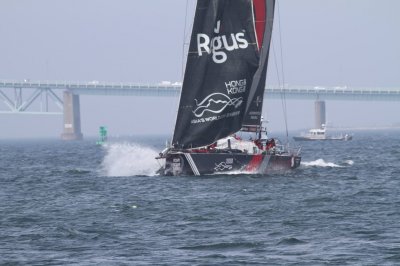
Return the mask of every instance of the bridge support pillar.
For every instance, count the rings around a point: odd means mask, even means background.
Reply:
[[[322,125],[326,125],[326,114],[325,101],[320,100],[316,100],[318,101],[315,101],[315,128],[322,128]]]
[[[63,95],[64,109],[63,134],[62,132],[61,138],[64,140],[81,140],[83,137],[81,131],[80,110],[79,95],[75,95],[68,91],[65,91]]]

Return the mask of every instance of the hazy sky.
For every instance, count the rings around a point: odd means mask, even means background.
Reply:
[[[90,81],[136,82],[155,83],[165,80],[178,81],[182,80],[182,50],[186,0],[155,0],[149,1],[121,0],[0,0],[0,79],[12,79]],[[337,86],[400,87],[400,15],[400,0],[278,0],[273,41],[277,51],[282,46],[285,82],[292,85]],[[172,132],[175,119],[177,98],[81,96],[82,129],[85,136],[96,135],[99,125],[107,125],[111,135],[154,134]],[[335,126],[359,126],[386,125],[399,122],[400,102],[349,102],[327,101],[327,120]],[[0,137],[58,137],[62,130],[62,116],[0,115]],[[314,101],[301,101],[287,100],[289,129],[300,129],[312,127],[314,123]],[[265,111],[272,131],[284,130],[281,103],[277,100],[266,100]],[[268,81],[271,85],[277,83],[275,63],[272,55],[270,64]],[[281,27],[282,45],[279,43],[279,23]],[[189,10],[194,6],[194,0],[189,0]],[[6,110],[5,105],[0,101],[0,110]],[[189,11],[189,24],[193,18]]]

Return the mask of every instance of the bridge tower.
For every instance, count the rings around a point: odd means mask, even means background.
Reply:
[[[61,136],[62,140],[80,140],[84,137],[81,132],[80,107],[79,95],[74,94],[68,91],[64,91],[63,97],[64,115],[63,132]]]
[[[317,100],[316,102],[315,100],[315,128],[322,128],[323,123],[325,126],[326,124],[326,114],[325,101],[321,100]]]

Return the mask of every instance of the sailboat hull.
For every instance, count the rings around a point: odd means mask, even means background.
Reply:
[[[165,155],[165,166],[160,169],[160,174],[177,176],[182,175],[205,175],[223,173],[238,173],[261,174],[267,174],[284,171],[296,168],[300,165],[301,157],[287,154],[251,154],[227,152],[215,153],[202,153],[180,152],[173,152]]]

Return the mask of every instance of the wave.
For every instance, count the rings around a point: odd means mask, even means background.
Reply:
[[[330,162],[326,162],[322,159],[317,159],[317,160],[309,162],[301,162],[301,164],[305,166],[320,167],[344,167],[337,164]]]
[[[179,249],[188,250],[214,250],[212,251],[219,250],[226,250],[224,249],[230,250],[237,249],[250,248],[254,248],[259,246],[263,244],[256,242],[217,242],[219,243],[202,244],[190,246],[184,246],[179,248]]]
[[[107,176],[151,176],[155,175],[156,171],[158,170],[159,166],[155,158],[157,156],[158,152],[151,148],[143,146],[139,144],[133,143],[113,143],[111,144],[107,144],[102,147],[107,151],[101,165],[103,174]]]
[[[300,240],[294,237],[289,237],[291,238],[284,238],[277,243],[277,245],[295,245],[308,243],[302,240]]]

